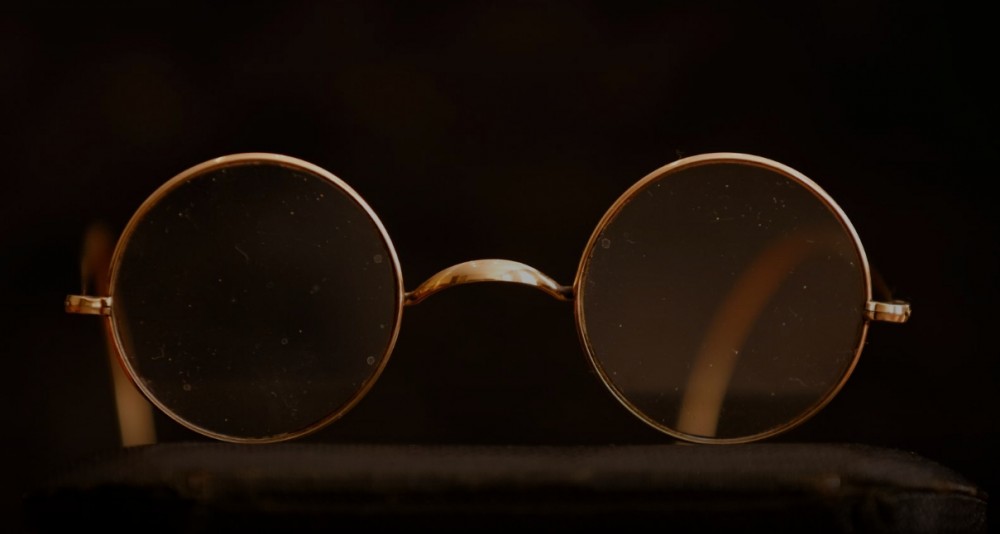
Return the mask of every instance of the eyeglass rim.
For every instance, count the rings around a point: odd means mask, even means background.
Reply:
[[[367,394],[384,371],[397,341],[401,326],[404,294],[402,271],[396,250],[385,227],[375,212],[361,196],[343,180],[319,166],[294,157],[272,153],[249,152],[228,155],[212,159],[186,169],[158,187],[134,212],[116,244],[110,264],[108,297],[113,303],[118,283],[123,255],[133,234],[148,212],[177,187],[208,172],[225,168],[251,164],[273,164],[309,173],[325,180],[345,193],[371,219],[389,254],[395,283],[395,297],[392,329],[390,337],[378,364],[354,392],[352,396],[336,410],[316,422],[299,429],[263,437],[245,437],[223,434],[203,427],[183,417],[167,406],[144,384],[140,374],[131,364],[125,350],[119,329],[124,327],[116,321],[115,307],[111,306],[110,313],[104,316],[106,328],[110,334],[117,359],[131,381],[153,405],[176,422],[197,433],[217,440],[234,443],[271,443],[291,440],[311,434],[339,419],[354,408]]]
[[[860,357],[870,322],[864,319],[851,362],[836,385],[814,405],[795,419],[761,433],[735,438],[707,438],[678,431],[656,421],[635,406],[614,384],[603,368],[589,340],[583,308],[586,278],[590,259],[601,234],[635,195],[651,182],[678,171],[696,166],[724,163],[751,165],[779,173],[811,192],[832,212],[851,237],[860,260],[866,302],[871,300],[872,288],[870,267],[862,244],[854,227],[838,204],[816,183],[801,173],[779,162],[755,155],[729,152],[718,152],[686,157],[660,167],[633,184],[611,205],[592,232],[578,266],[573,285],[574,312],[578,335],[589,363],[605,386],[619,402],[635,416],[655,429],[683,441],[707,444],[747,443],[778,435],[800,425],[820,411],[837,395],[851,375]],[[142,382],[126,356],[113,311],[105,317],[118,360],[135,386],[160,410],[183,426],[208,437],[233,443],[264,443],[285,441],[311,434],[337,420],[356,406],[379,378],[390,358],[400,331],[405,294],[402,271],[396,250],[387,231],[375,212],[359,194],[345,182],[325,169],[301,159],[272,153],[249,152],[222,156],[191,167],[164,183],[142,203],[133,215],[118,241],[112,257],[108,297],[114,298],[122,255],[136,227],[152,207],[177,186],[209,171],[235,165],[271,163],[312,173],[327,180],[347,194],[374,222],[391,258],[396,285],[394,320],[391,336],[378,366],[348,402],[326,417],[301,429],[271,436],[250,438],[221,434],[192,423],[164,405]]]
[[[858,268],[861,272],[864,285],[863,305],[872,300],[872,285],[870,265],[859,235],[844,211],[824,189],[802,173],[782,163],[761,156],[732,152],[715,152],[686,157],[664,165],[651,172],[628,188],[603,215],[587,242],[574,279],[574,313],[579,338],[590,365],[606,388],[633,415],[656,430],[682,441],[703,444],[741,444],[763,440],[786,432],[806,422],[826,407],[841,390],[853,373],[862,353],[870,324],[860,307],[858,312],[863,318],[856,346],[851,360],[839,380],[815,403],[796,417],[782,424],[761,432],[745,436],[726,438],[706,437],[683,432],[657,421],[634,404],[614,383],[597,356],[587,332],[584,305],[586,298],[586,280],[591,259],[602,234],[635,196],[651,183],[675,173],[695,167],[717,164],[734,164],[752,166],[778,173],[812,193],[834,216],[850,237],[860,260]]]

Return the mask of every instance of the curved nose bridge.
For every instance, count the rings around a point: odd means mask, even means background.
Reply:
[[[532,286],[560,300],[573,301],[573,287],[560,285],[551,278],[532,267],[515,261],[496,259],[483,259],[470,261],[455,265],[439,272],[424,282],[414,290],[406,293],[404,303],[408,305],[417,304],[429,296],[450,287],[471,283],[488,282],[513,283]]]

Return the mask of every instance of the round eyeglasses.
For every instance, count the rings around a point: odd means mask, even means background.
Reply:
[[[806,421],[833,398],[855,368],[871,321],[906,322],[911,310],[906,301],[872,300],[871,270],[857,233],[837,204],[813,181],[785,165],[750,154],[718,153],[682,158],[649,174],[624,193],[603,216],[586,245],[572,286],[563,286],[531,267],[511,260],[481,259],[452,266],[406,293],[398,258],[385,228],[369,205],[341,179],[310,163],[283,155],[252,153],[220,157],[182,172],[155,191],[134,214],[113,250],[106,296],[69,295],[65,305],[68,312],[104,315],[122,368],[147,399],[180,424],[204,435],[231,442],[275,442],[307,435],[344,415],[369,391],[388,361],[399,332],[403,309],[447,288],[476,281],[527,284],[573,304],[579,336],[591,368],[622,405],[647,424],[677,439],[701,443],[742,443],[773,436]]]

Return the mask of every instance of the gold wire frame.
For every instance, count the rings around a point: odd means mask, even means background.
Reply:
[[[856,231],[842,210],[825,191],[804,175],[780,163],[757,156],[735,153],[710,153],[681,159],[655,170],[629,188],[606,212],[588,240],[572,286],[562,286],[533,267],[512,260],[490,259],[469,261],[442,270],[410,292],[405,292],[398,257],[387,232],[376,214],[360,196],[342,180],[320,167],[292,157],[267,153],[246,153],[220,157],[190,168],[159,187],[135,212],[118,241],[111,261],[109,295],[96,297],[71,295],[66,300],[66,312],[102,315],[111,338],[118,362],[136,388],[160,410],[186,428],[217,440],[240,443],[267,443],[291,440],[314,432],[338,419],[360,402],[380,376],[389,359],[399,334],[403,309],[447,288],[470,283],[489,282],[515,283],[534,287],[560,300],[573,302],[578,335],[589,363],[603,383],[620,403],[635,416],[657,430],[680,440],[706,444],[732,444],[756,441],[782,433],[803,423],[817,413],[833,399],[853,372],[861,353],[870,321],[905,322],[910,314],[909,304],[901,301],[882,302],[872,301],[871,273],[866,254]],[[113,303],[121,256],[135,228],[149,210],[177,186],[206,172],[232,166],[253,164],[272,164],[306,172],[325,179],[348,195],[370,217],[390,254],[396,283],[396,303],[391,336],[377,368],[346,403],[323,419],[302,429],[263,438],[248,438],[220,434],[191,423],[164,405],[145,386],[126,356],[118,330]],[[603,368],[589,340],[584,313],[585,285],[590,259],[602,233],[630,201],[648,184],[685,168],[725,163],[753,166],[776,172],[807,189],[831,211],[852,240],[860,262],[864,284],[863,320],[860,335],[850,364],[837,384],[822,398],[795,419],[760,433],[736,438],[714,438],[685,433],[659,423],[634,405],[614,384]]]
[[[315,165],[293,157],[266,153],[244,153],[220,157],[195,166],[179,174],[159,187],[139,208],[131,218],[119,239],[112,257],[108,301],[110,310],[104,314],[107,326],[111,331],[118,360],[133,383],[151,403],[181,425],[200,434],[223,441],[238,443],[267,443],[291,440],[314,432],[330,424],[348,412],[366,395],[383,371],[396,342],[400,328],[404,294],[402,276],[398,257],[385,228],[375,213],[359,194],[338,177]],[[177,414],[159,400],[144,384],[126,356],[115,317],[113,304],[122,256],[131,236],[148,211],[166,195],[182,184],[208,172],[228,167],[257,164],[270,164],[306,172],[326,180],[349,196],[371,219],[389,252],[395,280],[396,299],[393,324],[390,338],[377,367],[359,387],[351,398],[338,409],[317,422],[298,430],[266,437],[250,438],[220,434],[195,424]]]
[[[586,328],[584,305],[586,294],[585,284],[593,252],[602,234],[634,197],[650,184],[680,171],[700,166],[726,163],[758,167],[780,174],[808,190],[833,214],[850,237],[861,263],[864,285],[864,303],[870,303],[872,296],[871,272],[868,261],[858,234],[844,212],[824,190],[803,174],[783,164],[758,156],[735,153],[709,153],[681,159],[659,168],[638,181],[619,197],[603,216],[589,239],[579,265],[574,283],[575,300],[574,312],[578,327],[578,333],[590,364],[609,391],[627,410],[650,426],[666,434],[683,441],[707,444],[736,444],[756,441],[780,434],[801,424],[816,414],[834,398],[852,373],[859,359],[866,338],[870,320],[865,316],[851,362],[836,385],[812,406],[797,417],[785,423],[759,433],[735,438],[723,438],[707,437],[683,432],[655,420],[634,404],[615,384],[604,368],[590,341]]]

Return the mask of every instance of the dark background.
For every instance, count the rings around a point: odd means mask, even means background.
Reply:
[[[570,283],[590,232],[613,201],[641,176],[679,157],[714,151],[748,152],[781,161],[812,177],[837,200],[856,226],[871,260],[897,294],[913,302],[914,316],[907,326],[876,324],[854,376],[825,411],[777,440],[864,443],[908,450],[950,466],[991,492],[1000,493],[1000,473],[986,461],[1000,443],[995,413],[1000,366],[996,345],[997,209],[992,192],[998,153],[996,86],[986,74],[995,66],[993,35],[984,15],[954,1],[932,9],[884,2],[828,2],[762,6],[695,3],[627,4],[586,1],[569,3],[341,3],[130,8],[106,4],[0,8],[0,154],[6,165],[0,191],[3,310],[3,505],[15,522],[20,494],[67,464],[117,446],[113,403],[98,319],[63,314],[64,294],[80,291],[78,258],[83,228],[98,220],[119,229],[158,185],[196,163],[233,152],[264,151],[294,155],[326,168],[352,185],[378,213],[395,242],[408,290],[443,267],[469,259],[500,256],[534,265],[563,283]],[[568,306],[529,289],[484,285],[455,289],[406,311],[397,350],[380,381],[352,413],[311,440],[347,442],[479,443],[655,443],[667,440],[626,414],[588,371]],[[199,439],[162,419],[159,432],[164,440]]]

